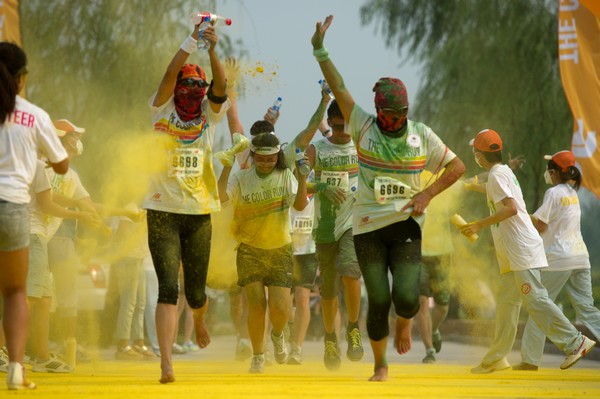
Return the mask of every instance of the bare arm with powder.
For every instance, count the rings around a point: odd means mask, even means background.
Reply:
[[[464,163],[458,158],[458,157],[454,157],[445,167],[445,169],[441,176],[432,184],[423,191],[415,195],[402,209],[401,212],[411,207],[413,208],[413,214],[417,215],[421,215],[425,210],[432,198],[434,197],[455,183],[466,170]]]
[[[323,75],[339,105],[342,113],[346,122],[348,122],[355,103],[352,96],[345,85],[342,77],[331,60],[328,56],[322,56],[323,61],[318,61]],[[326,33],[333,19],[333,15],[328,15],[324,22],[317,22],[315,32],[312,37],[311,41],[314,52],[328,53],[324,46],[323,41]]]

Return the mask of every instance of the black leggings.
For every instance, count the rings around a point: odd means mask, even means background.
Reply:
[[[354,236],[354,241],[356,253],[367,291],[368,301],[367,328],[370,339],[377,341],[389,336],[389,328],[388,317],[392,301],[397,315],[407,319],[414,317],[419,309],[419,287],[421,264],[421,233],[420,226],[410,217],[408,220],[396,223],[374,231]],[[391,273],[392,277],[391,294],[388,274],[388,269]]]
[[[158,303],[172,304],[176,306],[178,298],[178,276],[180,260],[183,268],[185,296],[191,308],[196,309],[202,307],[207,300],[205,289],[209,260],[211,240],[211,222],[210,215],[188,215],[149,210],[147,214],[148,228],[148,242],[159,284]]]

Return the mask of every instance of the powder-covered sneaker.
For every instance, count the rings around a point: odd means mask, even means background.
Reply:
[[[0,349],[0,372],[4,372],[5,373],[8,371],[9,359],[7,351],[5,347],[1,348]]]
[[[578,348],[565,358],[564,362],[560,365],[560,369],[567,369],[571,367],[577,363],[583,356],[587,355],[596,344],[596,342],[590,339],[585,336],[584,335],[582,341]]]
[[[505,357],[504,357],[499,360],[495,362],[490,364],[486,364],[482,363],[476,367],[471,369],[471,373],[476,374],[487,374],[503,370],[510,368],[510,364]]]
[[[283,332],[281,332],[279,336],[275,336],[271,331],[271,337],[273,344],[275,361],[280,364],[286,363],[289,355],[289,349]]]
[[[25,378],[25,371],[22,365],[16,362],[10,362],[7,368],[7,384],[8,390],[36,389],[36,384],[30,381]]]
[[[143,359],[148,360],[155,360],[158,358],[155,353],[146,346],[144,345],[133,345],[132,350],[133,348],[133,351],[141,355]]]
[[[340,350],[337,343],[337,339],[333,340],[328,340],[326,334],[324,341],[325,348],[324,349],[324,364],[328,370],[338,370],[341,364],[341,359]]]
[[[187,350],[180,345],[176,343],[173,343],[172,348],[172,354],[186,354],[187,352]]]
[[[265,355],[263,354],[252,355],[251,365],[249,371],[249,373],[255,374],[264,373],[265,359]]]
[[[124,347],[117,348],[117,350],[115,353],[115,360],[134,361],[141,360],[145,359],[143,355],[135,351],[131,346],[128,345]]]
[[[73,372],[74,368],[54,354],[50,352],[50,357],[45,360],[37,359],[31,362],[32,366],[31,370],[34,372],[61,373],[68,373]]]
[[[514,366],[512,366],[512,370],[519,371],[538,371],[538,366],[530,364],[525,362],[522,362]]]
[[[439,353],[441,351],[442,345],[442,337],[438,329],[432,334],[432,340],[433,348],[435,348],[436,353]]]
[[[250,340],[247,338],[239,338],[236,345],[235,360],[240,361],[244,361],[252,356],[252,348]]]
[[[436,358],[435,356],[436,352],[435,348],[428,348],[426,352],[426,356],[422,359],[422,363],[430,364],[436,362]]]
[[[358,328],[354,328],[346,333],[346,338],[348,345],[347,351],[346,353],[349,360],[353,361],[357,361],[361,360],[364,354],[364,350],[363,348],[361,334]]]
[[[287,362],[288,365],[298,365],[302,364],[302,349],[297,347],[296,345],[292,345],[292,349],[289,358]]]
[[[200,348],[198,345],[191,341],[187,341],[183,343],[182,347],[188,352],[196,352],[200,350]]]

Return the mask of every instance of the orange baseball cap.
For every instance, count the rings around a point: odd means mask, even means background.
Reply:
[[[502,141],[498,133],[491,129],[486,129],[481,131],[477,134],[475,138],[470,140],[469,144],[479,151],[486,152],[496,152],[501,151],[503,146]]]
[[[195,64],[184,64],[180,70],[178,74],[177,80],[180,80],[188,78],[193,78],[200,79],[206,82],[206,76],[204,70],[199,66]]]
[[[563,150],[558,152],[553,155],[545,155],[544,158],[546,160],[551,160],[559,166],[563,172],[566,172],[570,166],[575,166],[576,161],[573,153],[567,150]]]

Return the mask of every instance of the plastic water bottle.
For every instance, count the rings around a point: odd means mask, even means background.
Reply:
[[[302,175],[306,176],[310,174],[311,169],[309,164],[308,164],[304,158],[304,152],[302,152],[300,148],[296,148],[296,157],[298,172]]]
[[[325,79],[322,79],[318,81],[318,82],[322,90],[326,92],[331,98],[335,98],[334,97],[330,88],[328,84]]]
[[[232,22],[231,19],[227,18],[214,14],[206,12],[193,12],[190,16],[191,23],[195,25],[199,25],[198,40],[197,46],[198,50],[208,50],[210,47],[210,42],[203,38],[202,34],[205,29],[210,25],[214,26],[225,25],[229,26]]]
[[[268,110],[267,112],[268,116],[272,119],[275,119],[277,116],[281,107],[282,102],[282,98],[278,97],[273,104]]]

